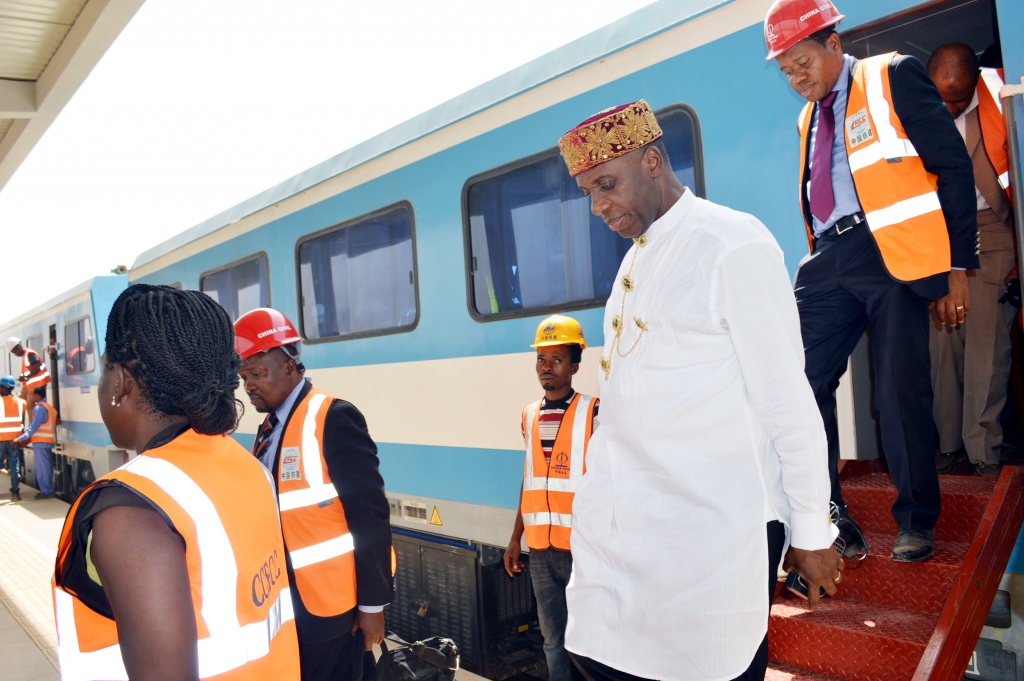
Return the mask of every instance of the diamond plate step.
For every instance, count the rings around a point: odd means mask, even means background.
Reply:
[[[936,552],[934,558],[922,563],[900,563],[889,559],[895,536],[871,533],[864,533],[869,547],[869,555],[859,568],[843,570],[843,579],[839,587],[838,598],[938,614],[944,606],[969,547],[968,543],[936,541]]]
[[[765,681],[839,681],[830,677],[823,676],[785,667],[770,665],[766,672]]]
[[[995,486],[996,480],[992,479],[958,476],[939,476],[942,508],[936,529],[936,539],[945,541],[971,543]],[[896,491],[888,475],[875,474],[848,479],[843,482],[843,494],[851,514],[864,532],[895,535],[898,530],[890,510],[896,498]]]
[[[795,597],[783,596],[772,608],[769,624],[769,660],[775,664],[851,681],[910,681],[938,619],[936,614],[840,599],[823,599],[814,611],[807,610],[802,601]]]
[[[774,665],[768,665],[768,671],[765,675],[765,681],[842,681],[829,676],[824,676],[786,667],[781,667]]]

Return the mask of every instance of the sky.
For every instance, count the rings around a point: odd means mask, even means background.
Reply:
[[[133,262],[137,254],[304,170],[457,95],[650,4],[652,0],[441,0],[376,0],[356,3],[348,0],[147,0],[0,194],[0,237],[5,245],[4,274],[7,281],[22,282],[0,298],[0,323],[35,307],[91,277]]]

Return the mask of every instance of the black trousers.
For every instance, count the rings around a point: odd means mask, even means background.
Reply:
[[[362,631],[357,631],[355,635],[347,634],[337,638],[313,644],[299,643],[301,681],[362,681],[364,665],[364,645]]]
[[[805,351],[805,371],[821,412],[828,441],[832,502],[844,506],[838,474],[839,440],[835,393],[851,352],[870,321],[875,390],[874,397],[880,421],[882,444],[888,468],[898,492],[891,511],[901,529],[928,530],[935,526],[940,510],[939,484],[934,462],[935,445],[930,370],[928,301],[890,276],[867,226],[863,223],[842,234],[818,239],[814,253],[803,260],[796,275],[795,290]]]
[[[778,568],[782,558],[782,552],[785,542],[785,527],[780,521],[772,521],[767,524],[766,528],[768,552],[768,591],[769,605],[773,602],[777,579]],[[569,652],[570,657],[578,669],[588,681],[651,681],[646,679],[620,671],[589,658]],[[747,670],[732,681],[764,681],[768,662],[768,638],[766,634]]]

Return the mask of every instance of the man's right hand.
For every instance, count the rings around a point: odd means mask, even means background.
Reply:
[[[504,555],[504,564],[506,571],[510,577],[514,578],[516,574],[521,573],[525,567],[524,563],[520,560],[521,552],[521,545],[520,540],[513,539],[509,544]]]
[[[820,596],[820,589],[824,589],[829,596],[833,596],[837,591],[837,585],[842,579],[841,573],[845,566],[839,553],[833,547],[812,551],[791,547],[785,557],[783,568],[788,571],[796,570],[808,585],[808,608],[813,609],[817,606]]]

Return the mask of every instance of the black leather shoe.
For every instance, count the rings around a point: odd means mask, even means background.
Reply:
[[[899,562],[922,562],[931,559],[934,555],[934,529],[925,531],[911,530],[900,528],[899,533],[894,543],[891,560]]]
[[[40,492],[35,495],[34,500],[40,500],[54,498],[56,494],[45,494]]]
[[[852,519],[846,506],[840,507],[836,506],[834,512],[834,521],[839,531],[839,537],[836,543],[841,549],[840,553],[847,559],[860,562],[867,556],[868,546],[865,538],[857,523]]]

